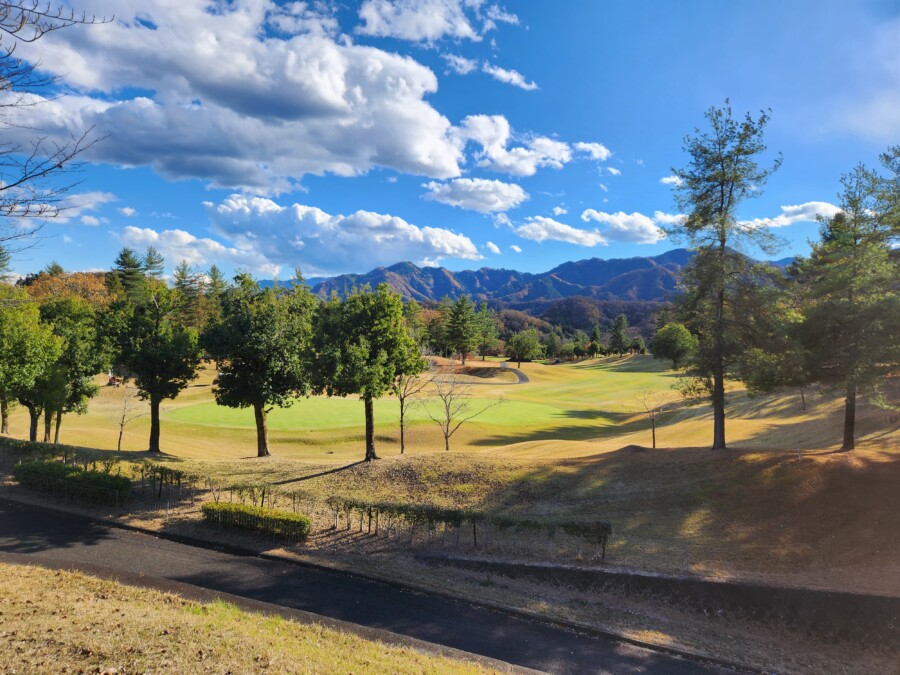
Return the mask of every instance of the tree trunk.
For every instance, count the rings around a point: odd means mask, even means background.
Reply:
[[[53,417],[53,412],[49,409],[45,409],[44,414],[44,428],[43,443],[51,443],[51,432]]]
[[[652,438],[652,448],[656,450],[656,424],[655,419],[651,418]]]
[[[720,288],[717,292],[716,303],[716,316],[714,341],[713,370],[713,393],[714,431],[713,450],[726,450],[725,427],[725,401],[724,378],[724,313],[725,295],[724,288]]]
[[[400,404],[400,454],[403,455],[405,451],[405,397],[401,397],[399,400]]]
[[[9,402],[5,399],[0,399],[0,433],[7,435],[9,434]]]
[[[152,453],[157,453],[161,452],[160,447],[160,399],[156,397],[151,396],[150,401],[150,405],[151,425],[148,451]]]
[[[449,441],[450,435],[445,433],[445,451],[449,452],[450,448]]]
[[[258,457],[266,457],[270,456],[268,443],[267,415],[263,404],[257,403],[253,405],[256,424]]]
[[[62,420],[62,411],[58,410],[56,413],[55,419],[54,444],[59,444],[60,429]]]
[[[807,410],[806,402],[805,397],[805,392],[804,387],[801,386],[799,389],[801,398],[802,410],[805,411]]]
[[[365,395],[364,400],[365,414],[366,446],[365,461],[370,461],[378,459],[375,449],[374,440],[374,420],[373,399],[371,395]]]
[[[465,367],[466,359],[466,353],[467,352],[463,351],[461,353],[461,364],[464,368]]]
[[[120,425],[119,436],[118,434],[117,452],[121,452],[122,441],[124,430],[124,425]]]
[[[33,442],[37,442],[37,435],[41,411],[39,408],[32,406],[27,406],[29,411],[30,420],[29,429],[29,441]]]
[[[855,447],[855,423],[856,401],[857,386],[855,380],[850,379],[847,384],[845,404],[845,410],[843,434],[843,442],[840,451],[852,451]]]

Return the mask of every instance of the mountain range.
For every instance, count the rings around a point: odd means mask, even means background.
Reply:
[[[307,281],[315,294],[327,299],[333,292],[345,296],[354,288],[367,285],[373,288],[384,282],[406,299],[413,299],[427,306],[447,297],[454,299],[466,294],[477,302],[485,302],[494,310],[514,310],[539,318],[566,330],[589,330],[596,323],[606,327],[618,315],[624,313],[640,333],[652,331],[652,316],[677,294],[680,272],[693,256],[692,251],[681,247],[656,256],[613,259],[594,258],[564,263],[544,273],[530,273],[507,269],[482,268],[455,272],[442,267],[420,267],[410,262],[401,262],[388,267],[378,267],[365,274],[346,274],[330,278],[312,278]],[[789,264],[793,257],[771,262],[781,267]]]

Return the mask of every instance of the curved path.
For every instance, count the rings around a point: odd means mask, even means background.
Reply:
[[[703,665],[600,637],[586,635],[432,595],[322,569],[252,556],[242,556],[187,545],[115,527],[77,515],[51,512],[24,504],[0,501],[0,551],[104,566],[138,574],[172,580],[413,637],[525,667],[556,673],[692,673],[709,672]]]

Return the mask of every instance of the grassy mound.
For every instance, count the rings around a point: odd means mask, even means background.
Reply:
[[[317,625],[303,625],[279,618],[244,612],[227,603],[200,604],[157,591],[134,588],[80,574],[0,564],[4,590],[0,602],[0,669],[4,672],[59,672],[65,664],[72,672],[179,672],[202,673],[245,672],[289,673],[304,672],[331,673],[344,672],[457,673],[487,672],[477,665],[371,641]]]

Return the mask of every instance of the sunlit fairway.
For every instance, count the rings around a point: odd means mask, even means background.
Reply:
[[[364,465],[363,405],[358,399],[314,397],[270,414],[272,459],[256,460],[252,411],[217,407],[212,394],[213,371],[209,368],[175,400],[162,406],[163,458],[224,484],[263,481],[325,497],[332,494],[415,503],[429,503],[553,518],[609,518],[617,532],[608,552],[615,564],[645,569],[767,576],[790,582],[899,594],[896,543],[900,442],[896,413],[862,403],[857,416],[858,449],[848,454],[831,454],[841,444],[842,400],[838,392],[808,392],[806,411],[795,391],[752,400],[737,386],[729,394],[727,430],[730,449],[726,454],[710,451],[712,416],[708,405],[686,405],[671,387],[677,375],[651,356],[595,359],[573,364],[522,363],[521,370],[529,381],[520,383],[497,362],[469,362],[473,411],[502,398],[504,402],[461,428],[453,438],[451,452],[443,451],[443,437],[422,406],[437,407],[435,399],[420,401],[408,412],[407,457],[399,457],[398,401],[389,396],[376,403],[376,448],[383,460]],[[86,415],[65,417],[61,441],[95,449],[115,449],[123,389],[104,386]],[[122,459],[144,459],[149,422],[146,416],[126,427]],[[667,407],[657,431],[658,451],[650,451],[651,435],[639,398],[654,391]],[[12,418],[13,436],[25,437],[28,418],[20,408]]]
[[[667,363],[648,356],[610,357],[569,364],[522,363],[521,370],[530,381],[521,384],[496,361],[469,361],[470,375],[463,377],[469,388],[472,412],[488,407],[484,413],[461,427],[451,441],[452,452],[476,452],[525,460],[553,460],[631,444],[650,446],[648,424],[641,412],[640,397],[653,392],[668,405],[658,433],[658,443],[665,447],[705,446],[710,440],[710,412],[706,406],[686,406],[671,388],[676,376]],[[213,370],[209,366],[176,400],[163,403],[162,446],[166,455],[194,459],[240,459],[255,454],[255,432],[252,410],[218,407],[212,395]],[[323,463],[344,463],[362,458],[364,427],[363,405],[357,398],[301,397],[290,408],[272,410],[268,420],[274,456]],[[742,447],[771,449],[822,448],[836,441],[840,418],[833,395],[824,406],[821,398],[811,397],[808,411],[802,410],[797,396],[751,400],[736,389],[728,425],[729,441]],[[103,386],[85,416],[66,415],[62,429],[61,442],[101,449],[115,449],[123,389]],[[414,456],[443,451],[442,433],[427,413],[438,414],[439,402],[426,396],[408,407],[407,453]],[[390,395],[375,403],[376,445],[381,457],[399,455],[399,402]],[[123,440],[123,451],[140,451],[146,448],[149,418],[144,416],[127,425]],[[28,416],[18,408],[12,418],[12,436],[25,437]],[[865,416],[860,419],[861,442],[866,445],[867,423]],[[487,407],[501,398],[500,406]]]

